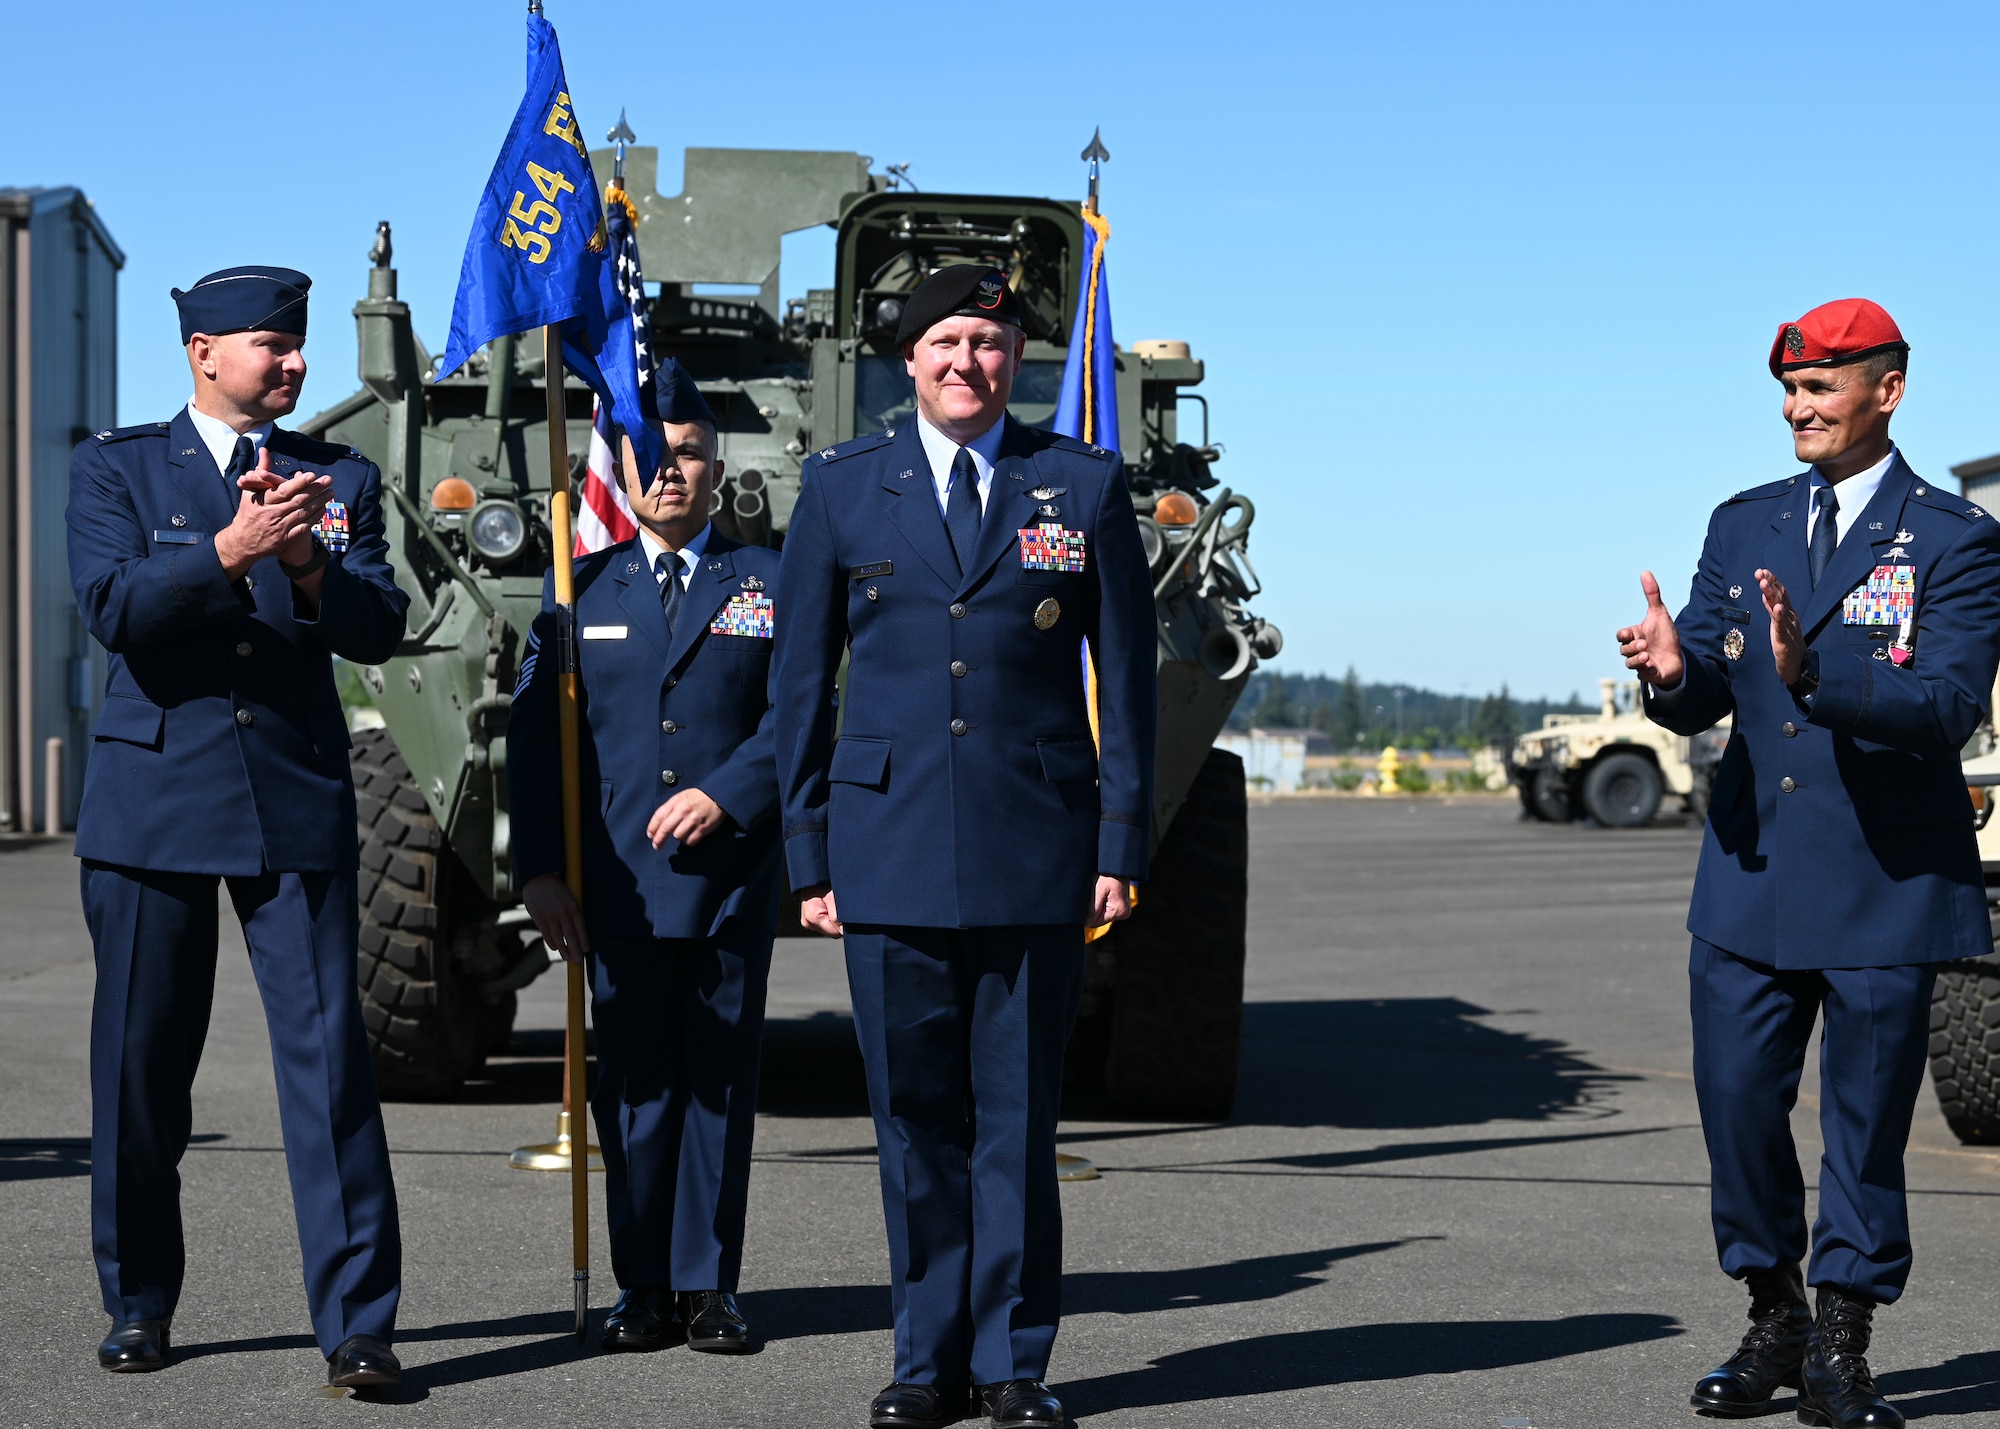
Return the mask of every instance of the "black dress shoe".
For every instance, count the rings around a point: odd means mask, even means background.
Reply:
[[[603,1326],[600,1344],[606,1351],[643,1352],[657,1351],[679,1342],[681,1326],[672,1292],[664,1287],[636,1287],[623,1290]]]
[[[712,1291],[687,1292],[681,1299],[681,1311],[686,1327],[686,1342],[691,1350],[715,1353],[744,1353],[750,1349],[749,1330],[732,1293]]]
[[[1060,1429],[1068,1422],[1061,1402],[1038,1380],[1022,1379],[980,1387],[979,1393],[994,1429]]]
[[[895,1382],[884,1388],[870,1404],[870,1429],[934,1429],[954,1423],[964,1417],[968,1404],[966,1388]]]
[[[1870,1342],[1873,1301],[1829,1287],[1819,1287],[1816,1318],[1809,1337],[1797,1415],[1799,1423],[1824,1429],[1901,1429],[1905,1418],[1878,1393],[1865,1357]]]
[[[400,1383],[402,1371],[400,1363],[388,1343],[373,1336],[356,1334],[344,1341],[328,1359],[328,1382],[331,1386],[354,1388],[393,1386]]]
[[[100,1345],[97,1354],[100,1366],[109,1371],[123,1373],[151,1372],[163,1368],[170,1345],[170,1318],[148,1319],[113,1324],[110,1332]]]
[[[1750,1327],[1736,1353],[1699,1382],[1689,1400],[1697,1411],[1714,1417],[1739,1418],[1768,1414],[1774,1393],[1781,1387],[1797,1388],[1812,1320],[1800,1267],[1793,1265],[1751,1272],[1746,1277],[1751,1292]]]

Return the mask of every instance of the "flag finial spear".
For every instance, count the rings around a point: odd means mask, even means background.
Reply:
[[[1098,211],[1098,201],[1100,176],[1099,163],[1111,159],[1110,151],[1103,145],[1100,125],[1094,129],[1092,141],[1081,154],[1080,158],[1089,162],[1087,208],[1094,213]]]
[[[637,135],[630,129],[625,110],[622,105],[618,122],[607,134],[607,141],[614,143],[614,182],[623,187],[626,144],[636,141]]]

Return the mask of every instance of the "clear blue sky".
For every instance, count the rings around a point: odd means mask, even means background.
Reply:
[[[1258,502],[1252,550],[1269,591],[1257,607],[1286,630],[1285,671],[1341,670],[1439,688],[1564,694],[1618,669],[1610,630],[1639,611],[1635,573],[1650,564],[1679,603],[1710,508],[1730,492],[1793,470],[1764,356],[1777,324],[1833,296],[1871,295],[1897,316],[1916,352],[1898,439],[1921,474],[2000,449],[1983,350],[1997,332],[1993,89],[2000,9],[1963,5],[1673,6],[1014,4],[965,21],[884,4],[625,5],[548,0],[585,130],[595,141],[624,107],[673,190],[683,145],[849,149],[911,164],[925,188],[1076,195],[1091,127],[1104,125],[1115,325],[1119,338],[1184,337],[1206,361],[1223,479]],[[470,213],[520,92],[524,6],[518,3],[164,5],[17,6],[0,66],[11,121],[0,183],[81,185],[130,256],[121,291],[121,420],[164,418],[187,394],[167,289],[217,267],[258,260],[302,267],[317,279],[308,410],[353,390],[352,302],[376,219],[392,219],[403,289],[433,350],[441,345]],[[824,273],[789,273],[788,295]]]

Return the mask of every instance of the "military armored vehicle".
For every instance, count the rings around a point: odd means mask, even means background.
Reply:
[[[1991,715],[1964,751],[1963,767],[1972,806],[1994,930],[1995,955],[1946,965],[1937,979],[1931,1013],[1929,1055],[1933,1085],[1949,1127],[1964,1143],[2000,1146],[2000,822],[1994,819],[1995,804],[2000,802],[2000,757]],[[2000,701],[1999,684],[1993,696]]]
[[[1585,816],[1606,828],[1640,827],[1653,821],[1665,797],[1674,795],[1692,817],[1705,815],[1710,781],[1729,736],[1728,720],[1693,739],[1672,734],[1645,718],[1636,681],[1600,680],[1601,706],[1597,714],[1545,714],[1543,727],[1518,737],[1509,755],[1508,773],[1529,816],[1558,823]]]
[[[394,659],[357,670],[380,716],[356,731],[352,762],[360,800],[363,1007],[384,1086],[394,1096],[449,1096],[507,1043],[518,991],[547,967],[547,955],[519,905],[509,862],[504,729],[518,662],[550,560],[550,479],[578,483],[586,460],[593,396],[574,377],[566,382],[570,471],[549,471],[540,334],[498,340],[441,381],[400,298],[387,224],[380,225],[365,297],[355,305],[362,389],[301,425],[312,435],[356,446],[382,467],[392,559],[412,601],[407,637]],[[661,285],[649,319],[655,350],[680,358],[717,414],[728,478],[716,495],[712,520],[738,541],[781,546],[806,453],[913,419],[913,388],[891,340],[908,293],[940,266],[975,261],[1004,269],[1022,301],[1029,339],[1011,410],[1023,422],[1048,426],[1056,407],[1085,244],[1078,205],[1043,198],[921,193],[854,153],[688,149],[680,194],[657,192],[657,150],[633,146],[623,156],[646,278]],[[1211,748],[1257,660],[1277,654],[1280,635],[1246,608],[1260,587],[1246,553],[1252,502],[1217,484],[1199,361],[1182,341],[1140,342],[1118,354],[1117,399],[1127,474],[1157,587],[1159,708],[1154,871],[1134,918],[1091,944],[1084,1010],[1071,1054],[1120,1108],[1168,1117],[1219,1118],[1231,1107],[1237,1073],[1247,890],[1244,774],[1238,758]],[[834,286],[781,297],[781,238],[822,224],[834,230]]]

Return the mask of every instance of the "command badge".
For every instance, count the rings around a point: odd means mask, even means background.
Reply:
[[[348,512],[345,504],[337,500],[329,500],[319,521],[316,531],[319,542],[326,551],[333,554],[344,552],[350,547],[350,528]]]
[[[1052,628],[1058,621],[1061,613],[1059,602],[1053,598],[1043,599],[1033,613],[1033,621],[1037,629],[1045,631]]]
[[[1740,630],[1732,628],[1726,633],[1723,643],[1723,651],[1728,660],[1735,661],[1742,659],[1746,646],[1745,638]]]

